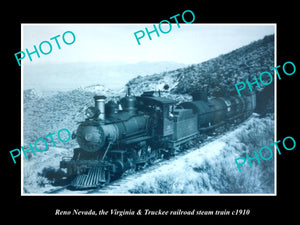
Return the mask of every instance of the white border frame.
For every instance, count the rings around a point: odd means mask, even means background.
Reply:
[[[274,161],[274,193],[268,194],[242,194],[244,193],[238,194],[105,194],[101,193],[97,194],[73,194],[69,193],[63,194],[47,194],[43,193],[39,194],[29,193],[24,193],[24,189],[23,185],[24,181],[23,164],[23,158],[21,153],[21,196],[220,196],[218,197],[227,196],[277,196],[277,159],[276,148],[274,144]],[[264,26],[268,25],[269,26],[274,25],[274,67],[278,66],[277,65],[277,23],[228,23],[224,24],[220,23],[194,23],[188,25],[191,26],[195,25],[218,26]],[[49,26],[53,25],[57,26],[74,25],[95,25],[100,26],[107,25],[111,26],[118,25],[137,25],[136,23],[123,24],[93,23],[66,23],[62,24],[54,23],[33,23],[35,24],[27,23],[21,23],[21,49],[24,49],[23,40],[23,26],[28,25],[45,25]],[[274,111],[274,143],[277,139],[277,103],[277,76],[273,76],[276,77],[274,84],[274,100],[275,104]],[[24,85],[23,76],[23,65],[21,62],[21,146],[24,146],[23,133],[23,83]],[[142,23],[138,25],[147,24],[148,23]],[[184,23],[180,25],[185,25]]]

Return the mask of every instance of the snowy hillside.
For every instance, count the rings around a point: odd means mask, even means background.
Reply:
[[[260,164],[254,163],[252,168],[248,163],[243,165],[239,173],[235,163],[235,159],[248,153],[252,155],[254,151],[258,151],[261,146],[268,145],[274,141],[274,124],[272,117],[261,119],[253,117],[241,125],[239,128],[224,135],[220,138],[203,147],[190,152],[183,156],[176,157],[173,162],[165,165],[143,176],[128,189],[128,193],[154,193],[161,194],[165,193],[182,194],[199,194],[230,193],[240,194],[241,193],[274,193],[274,158],[268,161],[265,161]],[[112,191],[112,193],[117,193],[123,190],[124,186]],[[266,138],[261,139],[262,135]]]
[[[94,95],[106,95],[109,101],[112,97],[116,98],[125,96],[125,90],[113,90],[105,88],[103,85],[92,85],[85,88],[79,88],[71,91],[59,92],[57,94],[49,96],[45,96],[35,89],[29,89],[24,91],[24,131],[24,144],[28,146],[28,142],[33,142],[38,138],[45,137],[48,133],[56,132],[62,128],[66,128],[72,132],[77,128],[78,122],[84,121],[85,117],[84,113],[87,108],[94,105]],[[50,137],[48,142],[51,143]]]
[[[197,90],[202,89],[208,86],[208,92],[209,96],[223,96],[228,91],[237,94],[234,86],[237,82],[242,81],[250,77],[250,81],[254,80],[253,77],[258,75],[264,71],[268,71],[274,67],[274,36],[270,35],[261,40],[256,41],[250,44],[235,50],[227,54],[221,55],[215,58],[198,64],[194,64],[186,67],[170,71],[147,76],[145,77],[137,77],[128,82],[128,85],[132,86],[137,93],[141,90],[154,89],[161,89],[166,84],[168,84],[172,93],[181,94],[190,94]]]
[[[254,163],[253,168],[247,164],[243,165],[241,173],[238,170],[234,160],[238,157],[243,156],[248,153],[259,150],[261,146],[268,145],[273,142],[274,136],[274,118],[270,117],[260,119],[255,115],[242,124],[236,129],[225,134],[220,138],[200,148],[193,149],[182,155],[177,156],[169,161],[165,161],[158,166],[146,168],[147,170],[121,178],[125,180],[118,185],[104,191],[100,190],[94,192],[90,190],[80,191],[63,190],[60,194],[87,194],[85,193],[102,194],[197,194],[238,193],[274,193],[274,165],[273,158],[260,164]],[[72,149],[52,147],[48,151],[35,155],[29,160],[24,160],[24,193],[44,193],[59,188],[51,185],[51,180],[42,176],[44,168],[58,168],[61,157],[72,155]]]
[[[268,118],[253,117],[242,125],[235,131],[230,132],[220,139],[194,151],[181,158],[176,158],[163,167],[141,176],[133,181],[126,183],[119,189],[113,189],[110,193],[273,193],[274,187],[274,165],[272,160],[264,162],[251,168],[247,165],[244,166],[245,170],[240,173],[236,167],[234,159],[256,150],[273,142],[274,138],[274,119],[271,114]],[[191,100],[191,92],[209,86],[209,96],[224,96],[225,90],[233,91],[235,83],[258,73],[272,68],[274,64],[274,36],[268,36],[263,39],[226,54],[199,64],[192,65],[187,67],[148,75],[140,75],[128,82],[133,94],[139,95],[144,91],[165,90],[166,85],[170,88],[161,95],[180,101],[186,101]],[[84,113],[87,107],[94,105],[93,95],[105,95],[108,101],[112,99],[118,100],[125,95],[125,88],[109,88],[103,83],[111,81],[105,79],[90,79],[82,77],[82,87],[58,92],[51,95],[44,95],[39,89],[33,88],[24,90],[23,103],[24,148],[28,147],[29,142],[34,143],[36,139],[42,138],[65,127],[72,132],[76,130],[79,122],[85,119]],[[66,143],[62,143],[56,140],[57,146],[51,147],[52,140],[48,138],[50,149],[45,152],[37,154],[24,161],[24,193],[42,193],[53,188],[50,180],[43,176],[43,169],[49,167],[58,168],[59,162],[63,156],[72,156],[72,149],[77,146],[76,140],[72,140]],[[73,68],[69,75],[74,71],[78,74],[84,69]],[[92,83],[85,85],[85,79]],[[271,106],[275,105],[271,98]]]
[[[208,92],[209,96],[225,96],[224,92],[229,90],[236,94],[234,87],[235,83],[249,76],[271,68],[274,63],[274,36],[267,36],[263,39],[211,60],[201,63],[178,69],[150,75],[138,76],[127,83],[131,88],[133,94],[140,95],[144,91],[163,90],[166,83],[169,87],[167,93],[162,93],[164,97],[169,97],[178,101],[186,101],[191,100],[190,94],[194,91],[209,86]],[[84,120],[84,112],[87,107],[93,105],[93,96],[96,94],[103,94],[107,96],[109,101],[113,96],[116,100],[125,95],[125,87],[111,89],[102,82],[98,83],[99,80],[91,79],[87,77],[81,76],[83,80],[87,80],[94,83],[85,87],[73,89],[69,91],[59,92],[49,96],[43,95],[39,89],[28,89],[24,91],[24,136],[25,144],[29,141],[33,141],[37,139],[62,128],[66,128],[72,130],[76,129],[76,122]],[[151,67],[148,63],[141,63],[136,68]],[[113,82],[118,79],[108,79],[104,82]],[[84,69],[72,68],[77,73]],[[167,65],[162,63],[156,68],[161,68]],[[169,64],[175,66],[176,64]]]

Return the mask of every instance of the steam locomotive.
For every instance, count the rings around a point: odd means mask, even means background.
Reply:
[[[159,158],[168,158],[187,148],[191,142],[199,141],[210,132],[221,126],[240,123],[251,115],[256,106],[256,96],[253,92],[250,95],[241,97],[235,96],[223,97],[208,99],[206,92],[197,92],[192,95],[193,101],[178,103],[171,99],[163,97],[159,94],[153,91],[145,92],[140,96],[132,96],[129,87],[126,96],[118,102],[111,101],[105,102],[106,96],[94,96],[95,106],[87,108],[86,113],[86,120],[81,122],[76,132],[73,136],[77,141],[80,147],[74,149],[74,153],[72,158],[63,158],[60,164],[60,168],[66,170],[66,177],[71,180],[70,185],[74,188],[79,189],[94,188],[109,183],[112,179],[116,179],[122,175],[125,171],[132,170],[137,170],[146,165],[154,163]]]

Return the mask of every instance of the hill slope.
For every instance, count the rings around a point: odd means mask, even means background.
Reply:
[[[152,89],[162,89],[165,84],[168,84],[172,93],[177,94],[190,94],[197,90],[202,89],[208,86],[208,96],[224,96],[225,91],[236,92],[234,86],[236,82],[243,81],[250,77],[250,79],[264,71],[268,71],[274,67],[274,35],[268,35],[262,39],[228,53],[207,61],[197,64],[167,72],[142,77],[140,76],[131,80],[128,84],[133,88],[134,93],[140,93],[145,90]]]
[[[227,193],[272,193],[274,189],[274,171],[273,160],[268,161],[251,168],[245,168],[245,173],[239,173],[234,164],[234,159],[258,149],[262,146],[269,145],[274,139],[274,117],[267,119],[256,118],[239,132],[229,137],[224,142],[225,147],[221,146],[217,152],[216,146],[211,146],[215,151],[210,159],[206,158],[207,154],[200,151],[197,159],[192,155],[186,162],[181,173],[183,179],[178,182],[176,177],[179,173],[169,174],[160,177],[154,176],[151,182],[145,183],[137,183],[127,191],[131,193],[202,193],[212,192]],[[132,79],[128,84],[134,94],[139,95],[144,91],[157,90],[163,90],[165,85],[168,84],[170,93],[163,93],[180,101],[191,99],[190,94],[194,91],[209,86],[208,94],[212,96],[223,95],[225,90],[234,91],[234,84],[239,81],[258,74],[273,67],[274,63],[274,36],[268,36],[263,39],[231,52],[208,61],[183,68]],[[63,128],[68,128],[72,133],[77,127],[77,121],[84,121],[84,112],[87,107],[93,105],[93,96],[97,94],[106,95],[109,99],[123,97],[125,93],[124,89],[118,90],[110,90],[101,85],[92,85],[85,88],[80,88],[70,91],[62,92],[49,96],[44,96],[36,90],[32,89],[24,91],[24,142],[25,146],[39,138],[44,138],[47,134],[55,132]],[[40,188],[49,181],[37,174],[42,171],[43,167],[50,166],[57,168],[60,159],[64,156],[72,156],[72,150],[77,144],[74,140],[64,144],[55,139],[57,147],[50,146],[50,150],[25,160],[24,169],[24,182],[27,192],[40,192]],[[193,176],[187,176],[183,171],[193,172]],[[167,184],[168,189],[159,190],[163,184]],[[32,171],[36,171],[36,175],[32,175]],[[65,150],[59,150],[60,146]],[[172,181],[172,184],[166,183]]]
[[[236,93],[234,84],[239,81],[258,74],[273,67],[274,63],[274,38],[272,35],[226,54],[199,64],[195,64],[190,66],[166,72],[143,76],[139,76],[126,83],[131,87],[132,91],[135,95],[140,95],[143,91],[158,90],[163,90],[165,84],[168,84],[170,92],[164,94],[178,101],[191,100],[190,94],[194,91],[204,88],[209,85],[208,96],[224,96],[224,90],[228,90]],[[92,85],[85,88],[79,88],[71,91],[61,92],[51,96],[44,96],[34,89],[24,90],[24,142],[26,144],[50,133],[55,132],[63,128],[67,128],[71,131],[75,130],[77,126],[76,122],[84,120],[84,112],[87,107],[93,105],[93,96],[96,94],[102,94],[107,96],[109,101],[111,97],[118,99],[126,94],[124,88],[119,90],[111,90],[106,88],[102,85]]]
[[[155,73],[172,70],[183,67],[184,64],[172,62],[165,62],[142,62],[130,64],[114,62],[116,63],[108,62],[82,62],[74,63],[52,64],[47,64],[29,65],[25,64],[24,69],[24,89],[37,89],[45,93],[53,91],[67,91],[82,87],[83,87],[100,83],[107,88],[116,89],[123,87],[129,80],[141,74],[141,76]]]

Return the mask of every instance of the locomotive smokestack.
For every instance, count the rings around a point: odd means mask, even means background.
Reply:
[[[95,97],[94,95],[95,105],[95,106],[99,111],[100,112],[98,116],[98,119],[105,120],[105,101],[106,97],[104,96],[100,96],[96,95]]]

